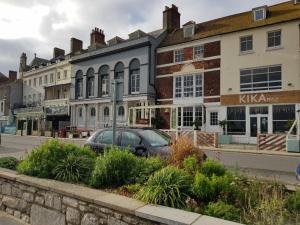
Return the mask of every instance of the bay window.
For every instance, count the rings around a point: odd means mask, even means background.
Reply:
[[[203,113],[203,107],[201,106],[187,106],[185,107],[179,107],[177,111],[177,126],[180,127],[193,127],[195,121],[199,121],[202,127],[203,117],[202,119]]]
[[[182,98],[182,97],[186,98],[197,97],[201,97],[203,94],[203,88],[202,75],[201,73],[199,74],[195,74],[180,76],[175,77],[175,88],[174,97],[177,98]]]

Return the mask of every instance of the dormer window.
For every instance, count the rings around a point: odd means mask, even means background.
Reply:
[[[193,36],[195,32],[195,22],[193,21],[191,21],[189,22],[184,25],[183,26],[184,38],[188,38]]]
[[[266,18],[267,10],[267,6],[262,6],[264,7],[255,8],[251,11],[253,11],[253,17],[254,21],[256,21],[265,20]]]

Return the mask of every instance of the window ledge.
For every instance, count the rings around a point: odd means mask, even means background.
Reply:
[[[252,54],[256,53],[252,50],[248,50],[250,51],[243,51],[242,53],[242,50],[239,54],[240,56],[245,55]]]
[[[267,47],[266,51],[271,51],[283,49],[283,46],[278,46],[274,47]]]

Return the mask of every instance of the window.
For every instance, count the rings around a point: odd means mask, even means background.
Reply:
[[[139,60],[135,59],[130,63],[130,90],[131,94],[139,93],[140,89],[140,64]]]
[[[294,0],[294,4],[300,4],[300,0]]]
[[[195,46],[193,50],[194,50],[194,60],[202,59],[204,56],[204,46],[202,45],[198,46]]]
[[[38,120],[37,119],[33,119],[32,124],[32,129],[33,131],[37,131],[38,129]]]
[[[50,83],[53,83],[54,81],[54,74],[52,72],[50,75]]]
[[[107,145],[112,144],[113,136],[113,132],[111,130],[107,130],[102,132],[96,137],[94,141],[96,143],[107,144],[109,144]],[[116,139],[117,141],[120,135],[120,132],[117,131],[116,134]]]
[[[189,106],[187,107],[182,107],[178,108],[178,124],[177,124],[180,128],[181,126],[186,127],[192,127],[195,121],[198,120],[202,127],[202,106],[198,106],[192,107],[194,106]]]
[[[37,78],[34,78],[33,82],[33,86],[36,87],[37,83]]]
[[[131,146],[129,147],[134,147],[139,145],[141,142],[141,138],[135,134],[131,132],[123,132],[121,138],[121,146],[126,147]]]
[[[104,109],[104,121],[109,121],[109,109],[110,108],[106,107]]]
[[[64,79],[68,78],[67,77],[67,70],[64,70]]]
[[[93,126],[95,126],[96,120],[96,110],[93,106],[90,110],[90,124],[91,128]]]
[[[48,76],[46,74],[44,77],[44,84],[47,84],[48,82]]]
[[[32,96],[30,94],[28,97],[28,103],[31,104],[32,102]]]
[[[186,97],[184,98],[191,97],[201,97],[203,93],[202,88],[203,88],[202,83],[202,74],[193,74],[189,75],[179,76],[175,77],[175,90],[174,94],[175,98],[179,98]]]
[[[26,103],[27,99],[25,94],[24,98],[24,102],[23,102],[26,106],[27,101]]]
[[[36,94],[33,94],[33,103],[37,102],[36,101]]]
[[[83,117],[83,109],[81,108],[79,108],[79,117]]]
[[[39,93],[38,96],[38,103],[41,103],[42,97],[41,93]]]
[[[39,77],[39,86],[43,85],[42,84],[42,77]]]
[[[61,78],[60,72],[57,72],[57,79],[60,80]]]
[[[25,79],[24,84],[24,86],[27,86],[27,81]]]
[[[253,14],[254,12],[254,19],[255,21],[264,20],[266,17],[266,8],[257,8],[259,9],[254,9]]]
[[[105,66],[102,66],[99,71],[99,77],[100,75],[99,83],[100,81],[99,86],[101,89],[99,90],[99,94],[100,98],[102,96],[107,96],[109,93],[109,68],[106,64]]]
[[[75,95],[76,99],[79,98],[83,97],[83,74],[81,70],[80,70],[78,71],[77,72],[75,78]]]
[[[82,126],[86,125],[84,123],[83,111],[83,109],[81,106],[78,110],[78,125]]]
[[[282,85],[282,72],[281,65],[274,65],[276,66],[263,67],[259,68],[247,69],[242,69],[240,72],[240,91],[242,92],[253,91],[264,90],[268,90],[281,89]]]
[[[252,35],[248,36],[242,37],[240,39],[240,52],[248,52],[253,50],[253,39]]]
[[[3,114],[4,110],[4,102],[1,102],[1,105],[0,112],[2,112]]]
[[[124,92],[124,66],[122,62],[118,62],[115,67],[114,74],[114,78],[120,80],[121,80],[122,83],[119,85],[118,86],[119,92],[122,96]]]
[[[246,122],[245,107],[227,107],[227,119],[228,123],[227,128],[228,134],[237,135],[245,135],[246,129]]]
[[[90,68],[87,73],[87,96],[89,97],[93,97],[94,95],[94,69],[92,68]]]
[[[194,34],[195,28],[195,24],[191,24],[189,25],[183,26],[184,36],[185,38],[192,37]]]
[[[274,31],[268,32],[268,48],[273,48],[280,47],[281,45],[281,30],[277,31]]]
[[[175,63],[179,62],[183,62],[184,60],[184,53],[183,49],[178,49],[180,50],[175,50],[174,53],[174,59]]]
[[[210,112],[210,125],[214,126],[218,125],[218,112]]]
[[[119,106],[118,111],[118,117],[119,117],[123,118],[125,114],[125,111],[123,106]]]
[[[295,120],[295,105],[273,105],[273,133],[281,133],[289,130],[289,128],[287,124],[289,120]]]
[[[30,78],[29,83],[30,88],[32,84],[31,79]]]

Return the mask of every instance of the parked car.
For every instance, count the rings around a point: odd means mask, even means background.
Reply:
[[[67,137],[72,138],[76,138],[89,137],[91,132],[92,131],[83,128],[79,128],[75,126],[67,126],[65,129],[66,135]]]
[[[116,145],[121,149],[128,149],[136,155],[141,156],[160,156],[164,158],[168,156],[170,152],[170,142],[171,138],[167,134],[163,134],[159,131],[151,128],[117,128],[116,133]],[[102,153],[105,149],[107,147],[111,145],[113,136],[112,129],[97,130],[87,141],[85,145],[90,147],[93,150],[98,153]]]

